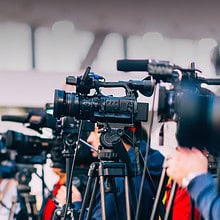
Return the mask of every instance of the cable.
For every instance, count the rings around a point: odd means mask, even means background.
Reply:
[[[142,198],[144,184],[146,169],[147,171],[147,161],[148,155],[151,139],[151,135],[153,126],[154,112],[154,107],[156,94],[155,90],[157,90],[154,88],[153,96],[152,111],[151,119],[149,128],[149,132],[147,133],[149,133],[147,142],[146,147],[146,152],[145,157],[143,170],[141,182],[139,194],[137,204],[137,209],[135,217],[135,220],[137,220],[139,219],[140,211],[141,202]]]
[[[69,180],[67,188],[66,203],[65,209],[64,212],[64,219],[66,218],[68,206],[71,194],[70,196],[70,194],[72,191],[72,187],[73,173],[75,165],[76,158],[79,147],[79,145],[80,141],[79,141],[81,137],[82,127],[83,122],[84,121],[80,120],[79,129],[78,138],[77,136],[76,146],[75,150],[72,164],[70,173]]]

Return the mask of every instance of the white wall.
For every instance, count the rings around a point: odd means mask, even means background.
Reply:
[[[56,73],[51,74],[49,73],[44,73],[44,74],[37,72],[0,72],[0,106],[11,106],[11,107],[15,106],[36,107],[43,107],[48,102],[53,102],[54,93],[54,89],[61,88],[65,81],[66,74]]]
[[[46,103],[54,101],[54,89],[61,89],[65,82],[67,76],[71,75],[73,74],[61,73],[42,73],[34,71],[32,72],[0,72],[0,107],[8,106],[13,107],[43,107]],[[140,73],[120,73],[116,72],[114,73],[102,73],[99,75],[106,77],[106,81],[116,82],[120,80],[124,80],[126,81],[132,79],[143,79],[146,73],[138,74]],[[106,95],[115,95],[124,96],[125,94],[123,89],[108,89]],[[147,101],[145,100],[149,100],[145,97],[140,96],[140,100]],[[75,76],[79,76],[84,73],[79,73]]]

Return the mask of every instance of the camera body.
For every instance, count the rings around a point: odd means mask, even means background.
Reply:
[[[177,128],[176,135],[178,142],[181,146],[192,147],[197,147],[198,149],[218,147],[219,140],[214,141],[213,136],[216,128],[213,123],[212,118],[213,114],[212,109],[217,107],[213,105],[213,100],[215,99],[215,95],[210,90],[203,88],[197,84],[192,84],[190,83],[186,85],[179,85],[172,89],[167,89],[163,86],[160,86],[159,91],[159,96],[158,111],[159,121],[162,122],[170,121],[171,120],[177,122]]]
[[[80,122],[72,117],[63,117],[62,120],[58,120],[51,115],[52,114],[47,113],[48,108],[53,112],[53,103],[46,103],[46,112],[29,112],[28,114],[16,116],[17,115],[2,115],[2,121],[10,121],[19,122],[25,124],[27,127],[36,131],[40,134],[42,134],[42,128],[50,128],[52,131],[52,138],[43,138],[39,136],[34,136],[26,135],[17,131],[9,130],[1,134],[1,142],[4,146],[5,151],[16,151],[16,157],[15,159],[17,163],[32,164],[45,164],[49,154],[53,163],[53,167],[65,169],[65,158],[63,157],[63,153],[65,141],[76,142],[79,133],[80,127]],[[86,140],[90,132],[94,130],[94,123],[84,121],[82,125],[81,138]],[[89,157],[88,149],[80,143],[80,147],[77,164],[81,161],[83,163],[91,161],[87,158]]]
[[[89,120],[93,122],[132,123],[136,121],[148,121],[148,103],[141,103],[137,102],[137,93],[138,87],[141,92],[150,95],[152,94],[153,90],[152,91],[153,85],[151,79],[146,79],[142,81],[132,81],[124,82],[126,81],[112,82],[105,82],[103,77],[98,76],[98,75],[91,72],[89,66],[84,75],[76,78],[71,76],[66,78],[67,84],[74,85],[76,86],[76,93],[68,93],[64,91],[60,90],[55,90],[54,103],[54,117],[58,118],[65,116],[70,116],[80,120]],[[115,97],[111,95],[107,96],[103,95],[100,90],[103,86],[105,88],[109,88],[124,87],[126,95],[122,97]],[[89,94],[92,88],[96,92],[92,95]]]
[[[118,70],[127,71],[146,71],[156,82],[160,86],[159,89],[158,117],[160,122],[173,121],[177,122],[177,128],[176,135],[178,144],[184,147],[196,147],[200,149],[207,148],[211,152],[220,152],[220,104],[219,97],[214,94],[211,90],[205,88],[202,84],[211,85],[220,85],[220,79],[208,79],[198,76],[202,72],[195,68],[195,64],[193,62],[190,68],[183,68],[168,61],[146,60],[118,60],[117,63]]]

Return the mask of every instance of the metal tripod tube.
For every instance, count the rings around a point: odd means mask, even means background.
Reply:
[[[92,208],[94,204],[95,198],[98,188],[98,177],[96,177],[94,183],[94,185],[91,198],[90,201],[88,209],[87,218],[86,218],[87,220],[91,219],[92,212]],[[89,197],[89,194],[88,195]]]
[[[81,211],[79,216],[79,220],[82,220],[84,216],[86,208],[86,206],[89,196],[88,198],[89,194],[92,180],[92,177],[89,177],[88,179],[87,186],[85,191],[85,195],[83,200],[82,205]]]
[[[79,216],[79,220],[83,220],[86,208],[86,206],[89,200],[92,184],[92,182],[95,176],[96,178],[94,186],[95,188],[98,182],[97,179],[97,174],[96,170],[98,166],[99,163],[95,163],[95,162],[91,164],[88,173],[89,178],[88,179],[87,185],[84,196],[84,199],[83,199],[81,211]],[[88,213],[87,219],[89,219],[89,217],[91,212],[91,208],[89,208]],[[90,200],[90,204],[91,204],[91,200],[94,200],[94,196],[93,195],[95,190],[93,190],[93,192],[92,196]]]
[[[126,208],[127,220],[130,220],[131,218],[130,204],[129,193],[129,189],[128,185],[129,187],[128,180],[128,176],[125,176],[125,194],[126,204]]]
[[[190,220],[194,220],[195,210],[195,204],[194,200],[190,197],[191,213]]]
[[[66,198],[66,202],[68,202],[67,206],[68,205],[71,206],[72,202],[72,187],[71,189],[72,185],[71,173],[73,158],[73,153],[72,155],[69,151],[65,156],[66,156],[66,185],[67,185],[66,189],[66,193],[67,197]]]
[[[101,202],[102,216],[102,220],[106,220],[106,211],[105,196],[104,181],[104,176],[100,176],[100,188]]]
[[[162,202],[163,191],[165,187],[166,183],[167,185],[168,177],[166,175],[166,168],[163,168],[161,175],[161,176],[157,192],[155,200],[152,211],[151,215],[150,220],[157,220],[158,218],[158,214],[159,204],[161,200]]]
[[[18,200],[17,197],[13,197],[12,204],[12,206],[11,206],[8,220],[13,220],[14,219],[15,211],[17,207]]]
[[[167,220],[172,219],[171,212],[172,206],[173,208],[173,203],[176,191],[178,186],[176,182],[173,182],[170,194],[169,203],[168,201],[167,209],[165,215],[164,220]]]

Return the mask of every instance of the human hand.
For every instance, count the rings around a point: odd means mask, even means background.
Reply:
[[[98,148],[100,144],[99,134],[98,131],[98,127],[96,127],[94,131],[90,132],[90,134],[87,139],[87,142],[98,150]],[[92,155],[93,157],[97,157],[97,152],[93,150],[90,151],[92,151]]]
[[[57,193],[56,198],[58,202],[62,205],[66,204],[66,186],[61,186]],[[73,185],[72,188],[72,202],[81,202],[82,200],[81,194],[77,188]]]
[[[189,149],[190,148],[181,147],[177,147],[175,151],[169,156],[167,158],[164,165],[166,168],[166,172],[169,177],[170,177],[181,186],[183,178],[193,173],[204,173],[208,172],[208,161],[207,159],[201,151],[195,148]]]

